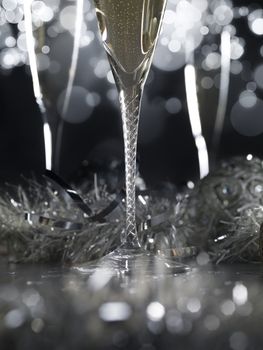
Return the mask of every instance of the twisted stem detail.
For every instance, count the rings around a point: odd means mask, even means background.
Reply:
[[[125,236],[123,239],[123,245],[128,249],[133,249],[141,247],[138,241],[136,226],[136,196],[135,192],[136,188],[136,166],[137,144],[138,129],[140,109],[141,99],[141,88],[134,87],[136,88],[125,89],[120,92],[120,99],[122,118],[124,139],[125,157],[126,188],[126,231]]]

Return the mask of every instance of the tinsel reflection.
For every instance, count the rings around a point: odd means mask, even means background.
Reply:
[[[213,270],[209,265],[202,269],[185,275],[173,276],[163,276],[157,279],[152,278],[124,279],[110,276],[102,269],[98,269],[90,278],[65,269],[35,268],[20,268],[8,270],[1,264],[0,309],[0,347],[4,350],[12,348],[21,350],[35,348],[43,349],[60,347],[65,349],[175,349],[184,350],[189,349],[210,349],[217,343],[217,349],[261,349],[257,346],[262,343],[261,321],[262,317],[262,269],[246,266]],[[240,346],[236,344],[246,344],[246,347]]]

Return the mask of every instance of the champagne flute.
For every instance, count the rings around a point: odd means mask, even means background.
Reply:
[[[48,0],[39,1],[35,0],[26,0],[24,3],[24,12],[28,54],[35,98],[40,110],[43,122],[43,127],[45,158],[45,167],[47,171],[51,171],[60,172],[60,165],[62,137],[64,125],[64,120],[67,120],[67,113],[69,106],[77,65],[83,12],[83,0],[75,0],[70,7],[65,0],[52,2]],[[74,24],[69,23],[62,26],[60,17],[68,8],[75,9],[72,15],[74,19]],[[57,101],[66,85],[65,94],[60,112],[56,111]],[[64,55],[62,61],[58,46],[62,40],[70,44],[63,47]],[[73,32],[73,43],[71,47],[70,31]]]
[[[45,0],[41,1],[33,0],[26,0],[24,3],[24,10],[25,26],[29,61],[33,85],[34,94],[41,113],[43,124],[44,147],[45,153],[45,175],[56,187],[70,198],[74,203],[78,207],[89,216],[93,213],[76,191],[72,188],[59,177],[61,152],[64,127],[65,121],[70,122],[74,122],[72,118],[72,113],[67,113],[70,109],[71,98],[78,60],[81,34],[84,5],[84,0],[74,0],[70,5],[66,0],[56,1]],[[61,102],[61,106],[60,111],[56,111],[58,102]],[[65,44],[61,48],[61,43]],[[73,40],[70,39],[72,34]]]
[[[139,256],[146,257],[146,251],[142,249],[138,237],[136,227],[136,205],[135,207],[136,196],[135,192],[136,186],[136,157],[138,126],[140,111],[141,99],[145,82],[149,72],[158,37],[166,5],[166,0],[94,0],[102,41],[108,57],[119,94],[123,128],[125,155],[126,191],[126,228],[122,237],[121,246],[116,250],[110,254],[110,258],[117,264],[117,268],[127,267],[129,263]]]

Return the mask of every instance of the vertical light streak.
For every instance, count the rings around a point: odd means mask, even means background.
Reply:
[[[231,54],[231,36],[228,30],[226,28],[221,34],[221,69],[220,86],[218,106],[217,111],[214,129],[212,145],[213,147],[214,158],[216,158],[222,134],[224,123],[226,111],[229,92],[230,76]]]
[[[44,122],[43,125],[44,143],[45,149],[46,167],[47,170],[52,170],[52,136],[50,127],[48,123],[49,122]]]
[[[25,23],[26,37],[28,53],[29,60],[31,72],[33,83],[33,88],[35,97],[38,103],[42,99],[42,95],[39,81],[35,51],[34,47],[35,43],[33,35],[32,16],[31,12],[31,8],[32,0],[25,0],[24,3],[24,11]]]
[[[27,46],[30,67],[33,84],[33,89],[37,104],[38,104],[43,120],[44,148],[45,146],[45,163],[46,169],[51,170],[52,166],[52,141],[51,130],[49,125],[47,121],[45,104],[43,102],[43,98],[40,86],[39,78],[38,73],[36,56],[34,47],[35,45],[33,34],[32,18],[31,9],[32,0],[24,0],[24,11],[25,27]]]
[[[66,91],[65,99],[63,105],[62,114],[65,115],[67,111],[69,104],[74,81],[76,72],[79,53],[80,42],[81,36],[82,23],[83,15],[83,0],[76,0],[76,18],[75,23],[74,40],[72,56],[71,61],[71,65],[69,71],[69,76]]]
[[[196,83],[196,76],[195,69],[194,65],[190,63],[186,65],[184,73],[185,75],[185,82],[187,103],[190,121],[192,132],[195,142],[198,153],[199,169],[201,179],[208,175],[209,171],[209,160],[207,147],[206,142],[203,136],[200,117],[198,99]]]
[[[76,73],[79,54],[80,41],[81,37],[82,22],[83,16],[83,4],[84,6],[83,0],[76,0],[76,13],[75,22],[74,39],[72,55],[71,60],[71,64],[69,69],[67,85],[66,89],[65,98],[63,104],[62,113],[62,117],[66,115],[69,105],[72,92],[73,85]],[[59,173],[60,166],[61,150],[63,134],[64,126],[64,122],[61,118],[57,130],[56,138],[55,159],[55,170]]]

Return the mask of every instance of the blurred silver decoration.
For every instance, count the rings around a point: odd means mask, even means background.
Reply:
[[[218,170],[212,173],[200,182],[185,200],[178,217],[177,221],[177,235],[184,237],[184,246],[198,246],[208,252],[209,252],[214,262],[226,262],[243,261],[258,262],[262,260],[260,229],[263,220],[262,216],[263,212],[263,199],[262,195],[263,189],[263,161],[248,154],[248,158],[236,158],[222,162]],[[179,241],[183,242],[183,238],[181,237]]]

